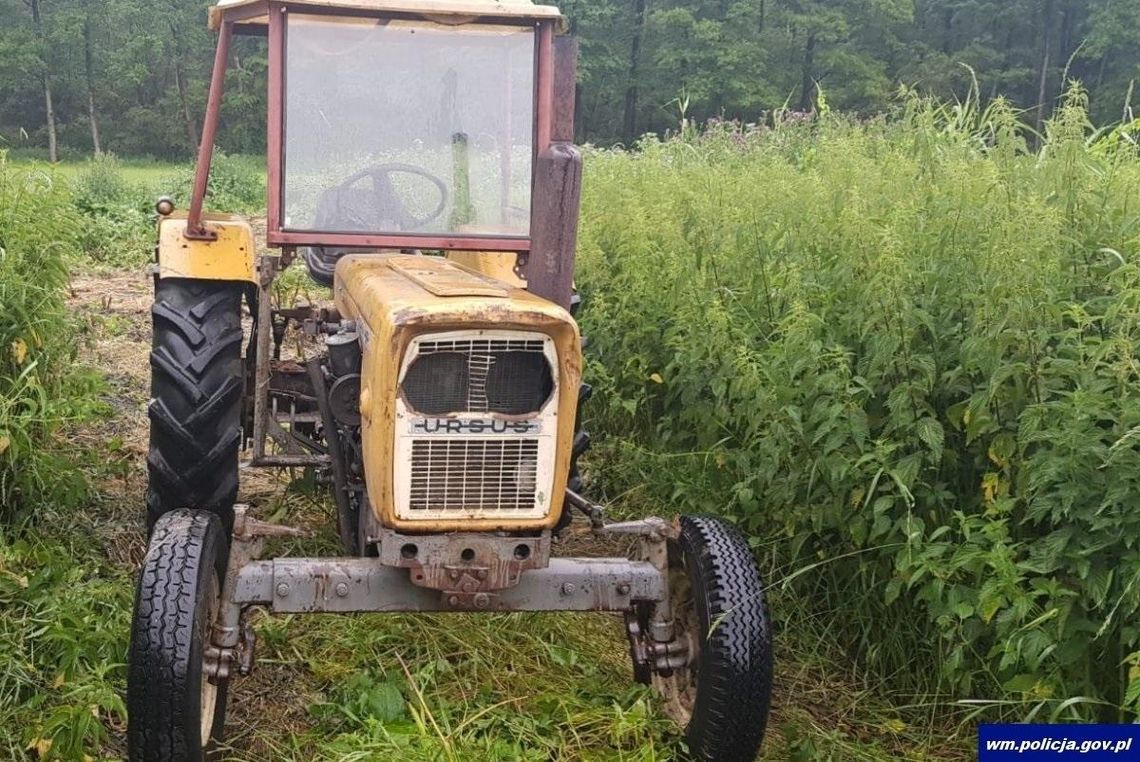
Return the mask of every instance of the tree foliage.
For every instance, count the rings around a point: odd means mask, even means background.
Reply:
[[[43,19],[46,44],[38,48],[27,0],[0,0],[0,136],[10,148],[47,145],[45,105],[38,70],[45,66],[54,97],[60,142],[65,153],[93,154],[91,125],[93,111],[105,148],[120,155],[186,158],[196,149],[212,61],[214,37],[206,27],[207,2],[178,2],[174,0],[38,0]],[[264,148],[265,78],[264,43],[243,38],[235,45],[219,144],[236,152],[258,152]],[[85,55],[90,41],[90,68]]]
[[[1140,76],[1140,4],[1126,0],[565,0],[561,5],[581,43],[578,136],[583,142],[630,144],[641,134],[676,128],[681,120],[721,118],[760,123],[782,109],[813,111],[821,90],[832,107],[869,116],[894,107],[900,85],[944,98],[963,97],[976,84],[987,102],[1001,95],[1026,112],[1025,120],[1038,126],[1050,113],[1070,79],[1079,79],[1089,92],[1091,112],[1098,124],[1120,120],[1133,81]],[[0,0],[0,135],[11,147],[48,145],[43,72],[53,95],[62,151],[93,153],[92,119],[98,123],[105,148],[120,154],[185,159],[196,146],[212,57],[213,37],[205,27],[207,0]],[[262,40],[237,40],[218,143],[231,153],[260,152],[264,146],[266,57]],[[42,16],[42,39],[32,19],[32,3]]]

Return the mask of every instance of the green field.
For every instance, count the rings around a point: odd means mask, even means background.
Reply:
[[[148,198],[152,195],[186,193],[188,189],[175,187],[175,181],[183,181],[188,178],[193,165],[189,163],[164,162],[147,159],[141,160],[111,155],[100,159],[69,159],[52,164],[37,153],[27,152],[10,152],[8,158],[10,167],[19,171],[31,171],[58,176],[70,181],[89,173],[94,165],[105,163],[112,165],[115,173],[124,183],[139,191]],[[233,156],[222,158],[247,173],[264,175],[264,157],[254,156]]]
[[[1038,147],[1000,104],[985,113],[912,99],[897,119],[858,122],[835,116],[753,129],[723,124],[624,151],[588,151],[578,270],[589,379],[596,387],[586,424],[597,440],[585,466],[591,494],[621,515],[694,511],[729,516],[748,533],[767,577],[778,637],[775,707],[763,759],[969,759],[978,720],[1133,720],[1140,704],[1139,551],[1134,545],[1140,421],[1140,164],[1134,125],[1094,133],[1075,92]],[[112,160],[56,166],[0,162],[0,410],[0,757],[80,760],[123,757],[125,653],[134,573],[142,557],[149,335],[149,207],[156,192],[186,193],[189,167]],[[233,759],[675,759],[682,742],[651,692],[633,685],[619,619],[607,616],[258,617],[259,661],[253,677],[233,684],[228,732]],[[247,478],[241,496],[265,518],[313,527],[318,537],[280,549],[315,554],[335,549],[330,502],[285,474]],[[224,157],[212,203],[256,213],[264,180],[256,159]]]

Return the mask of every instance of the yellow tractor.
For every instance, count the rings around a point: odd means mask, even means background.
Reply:
[[[191,202],[184,212],[161,198],[154,303],[147,506],[150,541],[138,585],[130,648],[127,698],[129,751],[132,760],[201,760],[219,751],[230,679],[253,668],[255,634],[245,614],[253,606],[284,613],[573,611],[623,613],[635,679],[658,687],[668,710],[682,723],[692,759],[753,760],[765,733],[772,679],[770,630],[760,575],[745,540],[728,524],[707,516],[613,522],[582,496],[576,460],[589,442],[579,425],[586,396],[573,276],[582,161],[573,141],[577,47],[557,9],[517,0],[222,0],[208,15],[218,40]],[[268,38],[266,242],[273,254],[260,254],[248,221],[202,212],[231,39],[237,33]],[[239,474],[246,467],[306,469],[331,491],[343,555],[331,558],[263,557],[266,538],[299,534],[296,528],[259,521],[237,501]],[[633,540],[633,558],[556,558],[551,549],[577,516],[580,530]],[[331,304],[274,306],[271,287],[294,261],[333,291]]]

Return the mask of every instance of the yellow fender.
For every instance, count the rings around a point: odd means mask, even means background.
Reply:
[[[212,214],[203,216],[204,221],[210,229],[217,233],[217,240],[191,240],[184,236],[186,225],[185,213],[176,212],[161,219],[159,223],[157,255],[159,278],[183,278],[257,283],[256,264],[256,251],[252,229],[248,221],[239,216]]]

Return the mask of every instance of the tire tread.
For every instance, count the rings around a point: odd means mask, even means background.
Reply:
[[[204,511],[180,510],[165,514],[156,524],[139,577],[131,636],[127,679],[128,749],[132,762],[152,762],[203,759],[204,752],[197,731],[198,723],[189,702],[197,693],[190,667],[195,656],[193,642],[201,584],[210,570],[202,568],[211,564],[215,573],[223,572],[226,543],[218,518]],[[218,691],[219,715],[224,715],[225,685]],[[215,738],[220,737],[220,727],[216,727]]]
[[[240,311],[242,286],[236,283],[177,279],[159,280],[152,312],[153,330],[151,400],[147,410],[151,425],[148,465],[149,483],[147,493],[148,526],[153,526],[162,514],[182,507],[206,510],[218,515],[227,534],[231,530],[238,487],[238,453],[241,443],[241,406],[244,387],[241,356],[243,334]]]
[[[681,520],[680,547],[691,565],[689,570],[699,619],[710,633],[702,643],[695,706],[686,734],[691,757],[698,760],[716,760],[720,762],[748,762],[755,759],[764,737],[769,712],[773,670],[770,622],[763,593],[764,585],[752,553],[737,528],[720,519],[701,516],[684,516]]]

